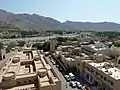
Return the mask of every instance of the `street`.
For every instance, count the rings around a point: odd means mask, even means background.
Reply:
[[[69,82],[67,82],[63,76],[63,75],[58,69],[55,64],[54,66],[50,61],[50,59],[48,59],[49,64],[51,65],[54,70],[61,81],[62,85],[62,90],[80,90],[82,89],[78,89],[77,87],[75,88],[71,88],[73,87],[69,86]],[[66,87],[67,85],[67,89]],[[49,57],[48,56],[48,58],[49,58]]]
[[[16,51],[12,51],[8,53],[6,53],[5,58],[6,59],[0,60],[0,83],[2,79],[3,78],[1,78],[3,73],[2,73],[4,69],[4,66],[8,65],[7,64],[7,63],[12,56],[16,53]]]
[[[10,51],[12,52],[6,53],[5,58],[6,59],[0,60],[0,71],[4,66],[5,64],[14,53],[14,51]]]

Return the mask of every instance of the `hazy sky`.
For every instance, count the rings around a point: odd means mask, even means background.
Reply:
[[[40,15],[52,17],[63,22],[64,21],[68,20],[73,21],[84,21],[84,22],[88,21],[97,22],[104,21],[108,21],[120,23],[120,0],[0,0],[0,8],[6,10],[10,12],[19,13],[36,13]]]

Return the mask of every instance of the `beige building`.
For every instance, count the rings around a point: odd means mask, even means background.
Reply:
[[[1,74],[2,76],[2,80],[0,86],[3,90],[61,90],[61,82],[60,80],[52,68],[47,61],[46,57],[40,53],[36,50],[34,50],[30,48],[27,48],[22,51],[18,52],[17,53],[14,57],[13,56],[7,64],[5,68],[4,66],[4,70]]]
[[[70,52],[59,52],[59,55],[60,59],[66,67],[67,68],[75,68],[75,60],[73,56],[68,53]]]
[[[79,73],[80,71],[80,75],[92,85],[95,85],[97,88],[97,90],[120,90],[120,70],[117,66],[116,68],[113,63],[104,62],[100,63],[96,63],[91,60],[87,58],[78,57],[77,55],[76,60],[76,66]]]

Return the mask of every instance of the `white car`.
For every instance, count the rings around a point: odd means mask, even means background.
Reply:
[[[71,79],[71,80],[75,80],[75,77],[73,73],[69,73],[69,75]]]
[[[80,87],[83,89],[81,90],[85,90],[85,86]]]
[[[80,82],[76,82],[76,85],[78,89],[81,89],[82,85],[81,86]]]
[[[71,87],[74,88],[76,87],[76,83],[73,81],[71,81],[70,84]]]
[[[57,63],[56,67],[59,68],[60,67]]]
[[[64,76],[67,82],[68,81],[69,82],[71,80],[69,76],[70,75],[64,75]]]

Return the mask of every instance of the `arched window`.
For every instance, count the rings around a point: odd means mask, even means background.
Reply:
[[[19,84],[21,84],[21,82],[16,82]]]
[[[28,81],[31,82],[31,80]]]

